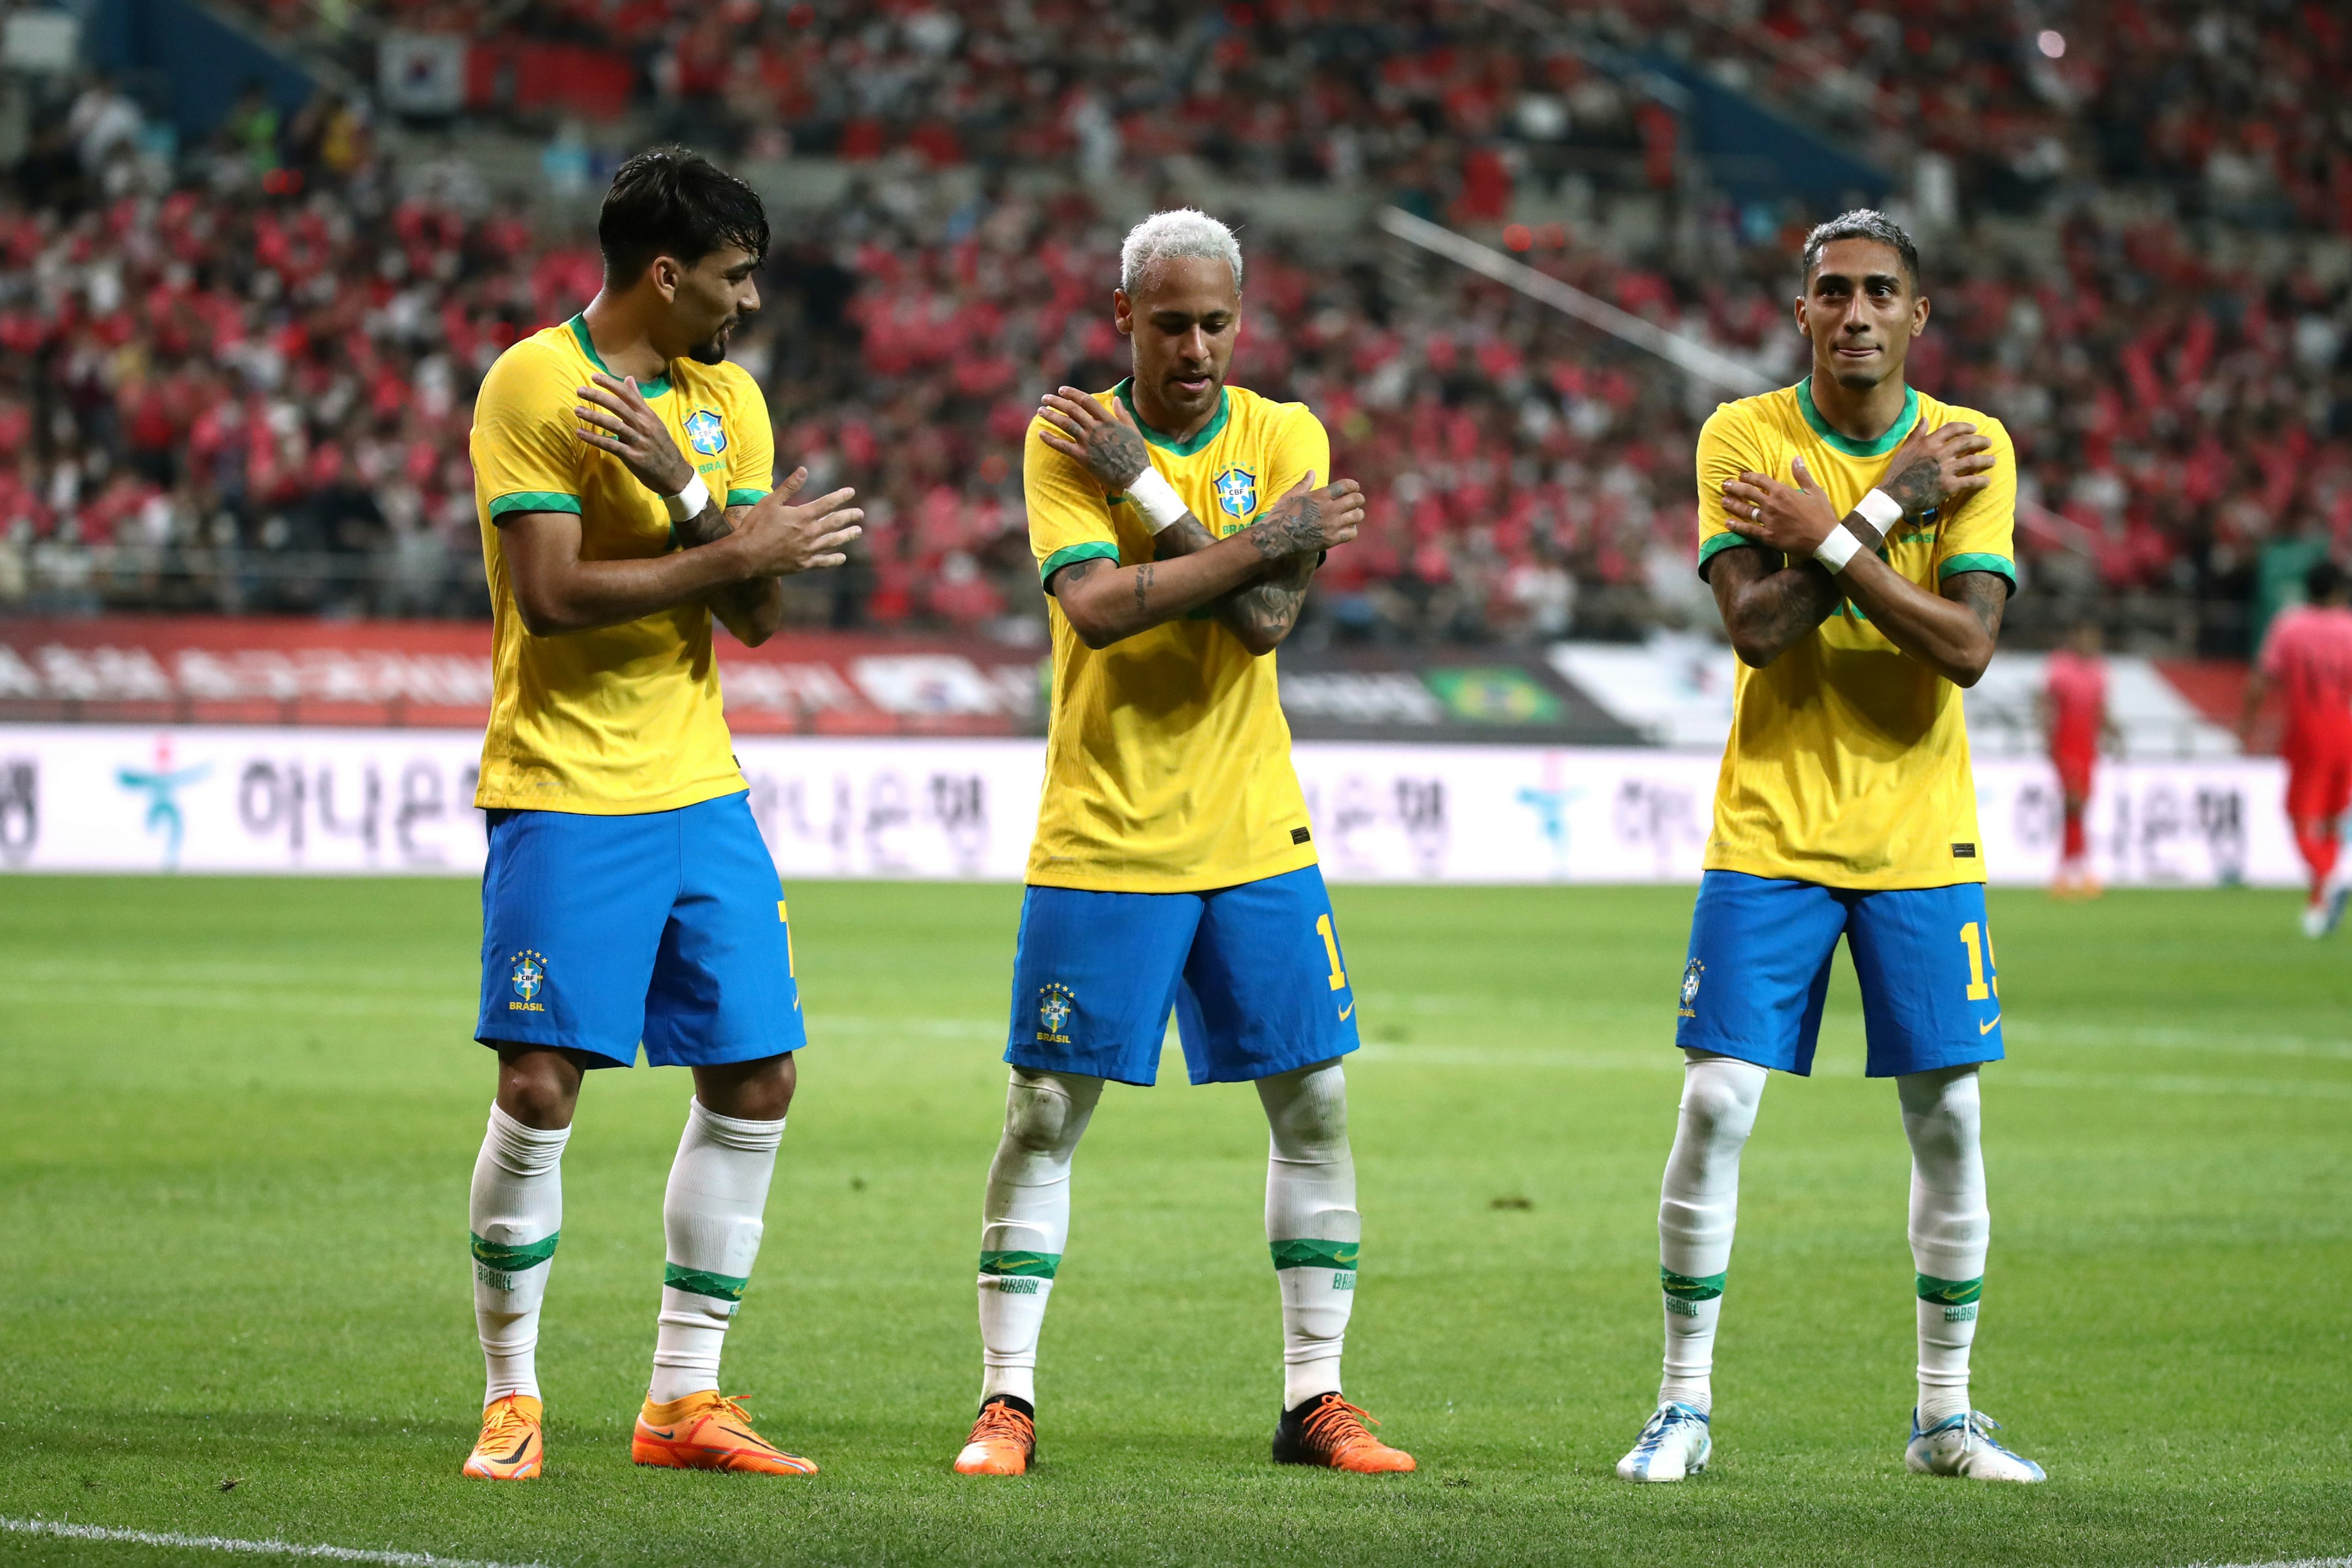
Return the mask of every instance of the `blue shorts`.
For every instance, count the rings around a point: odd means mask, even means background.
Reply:
[[[1101,1077],[1145,1087],[1154,1083],[1169,1015],[1175,1012],[1192,1083],[1252,1081],[1341,1056],[1358,1048],[1354,998],[1319,868],[1309,868],[1213,891],[1160,894],[1027,888],[1019,927],[1007,1062],[1019,1067]]]
[[[1811,1072],[1836,941],[1844,934],[1860,984],[1866,1028],[1868,1076],[1886,1077],[2001,1059],[2000,1005],[1983,886],[1974,882],[1931,889],[1863,891],[1708,869],[1698,894],[1679,1000],[1676,1044],[1802,1075]]]
[[[794,1051],[806,1044],[779,879],[743,795],[740,793],[671,811],[626,816],[594,816],[541,810],[489,810],[488,852],[483,882],[482,977],[476,1038],[482,1043],[556,1047],[607,1058],[602,1065],[632,1066],[641,1040],[650,1065],[712,1065],[755,1060]]]

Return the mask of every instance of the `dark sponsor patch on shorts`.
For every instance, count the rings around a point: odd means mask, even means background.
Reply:
[[[1971,859],[1977,858],[1977,846],[1971,842],[1964,842],[1952,844],[1952,854],[1954,858]]]
[[[1304,826],[1291,829],[1291,840],[1294,845],[1305,844],[1310,841],[1311,835],[1309,829]]]

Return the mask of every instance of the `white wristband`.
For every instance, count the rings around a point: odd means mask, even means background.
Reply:
[[[1868,522],[1884,535],[1890,527],[1905,516],[1903,505],[1880,489],[1874,488],[1864,497],[1854,509]]]
[[[672,523],[681,523],[698,516],[708,508],[710,500],[709,490],[699,475],[696,475],[679,494],[662,498]]]
[[[1165,528],[1189,514],[1189,508],[1167,479],[1153,467],[1148,466],[1127,488],[1126,494],[1153,523],[1155,531]]]
[[[1862,541],[1841,521],[1829,533],[1813,552],[1814,558],[1834,574],[1842,571],[1862,548]]]

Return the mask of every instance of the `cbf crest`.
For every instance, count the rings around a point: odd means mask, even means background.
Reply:
[[[697,410],[685,420],[683,427],[694,450],[705,456],[715,456],[726,450],[727,441],[721,419],[716,413],[705,408]]]
[[[1257,479],[1255,475],[1244,468],[1234,466],[1223,469],[1213,479],[1213,489],[1221,510],[1234,517],[1246,519],[1255,511],[1257,498]]]
[[[515,999],[508,1004],[511,1011],[545,1012],[545,1006],[540,999],[547,984],[543,955],[537,951],[525,949],[517,952],[511,961],[510,984]]]
[[[1688,961],[1680,988],[1680,1003],[1679,1013],[1681,1016],[1695,1017],[1695,1002],[1700,989],[1705,968],[1703,962],[1695,957]]]
[[[1074,1013],[1075,1000],[1073,991],[1059,983],[1051,983],[1040,988],[1038,1012],[1039,1027],[1037,1037],[1040,1041],[1057,1044],[1070,1044],[1066,1029]]]

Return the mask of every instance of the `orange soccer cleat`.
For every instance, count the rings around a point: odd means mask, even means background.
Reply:
[[[485,1407],[480,1435],[462,1470],[466,1476],[499,1480],[521,1480],[540,1478],[544,1456],[542,1401],[518,1394],[502,1396]]]
[[[983,1404],[965,1446],[955,1459],[954,1471],[967,1475],[1024,1475],[1035,1452],[1034,1407],[1012,1395],[997,1395]]]
[[[746,1412],[736,1399],[706,1390],[661,1405],[646,1402],[635,1426],[631,1453],[635,1465],[774,1475],[814,1475],[819,1468],[811,1460],[779,1449],[753,1432]]]
[[[1283,1414],[1273,1441],[1272,1457],[1278,1463],[1320,1466],[1362,1474],[1407,1473],[1417,1468],[1414,1458],[1375,1438],[1367,1428],[1379,1424],[1335,1391],[1318,1395]]]

